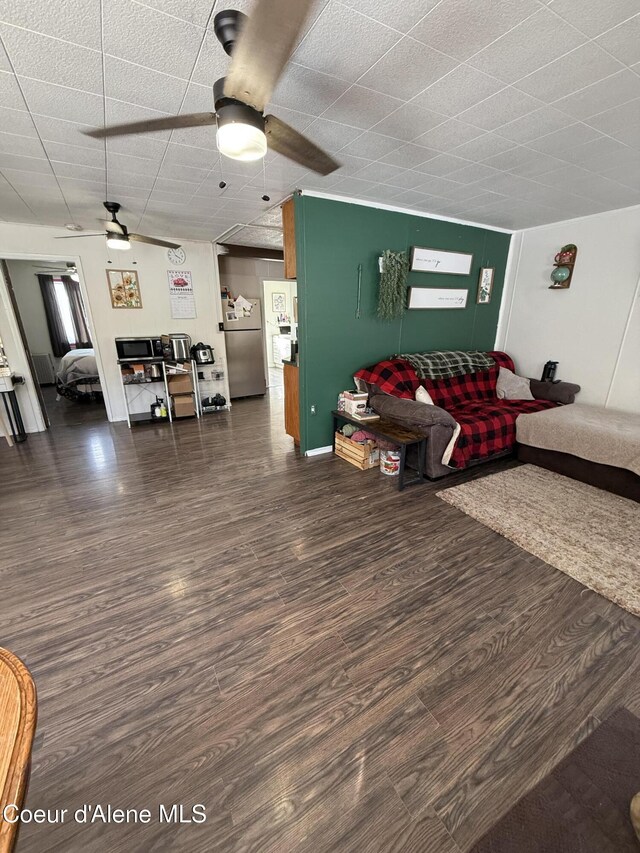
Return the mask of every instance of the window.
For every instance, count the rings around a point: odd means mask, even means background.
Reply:
[[[71,308],[68,295],[64,283],[61,279],[54,277],[54,286],[56,301],[68,343],[74,348],[77,343],[75,332],[75,328],[72,317]]]

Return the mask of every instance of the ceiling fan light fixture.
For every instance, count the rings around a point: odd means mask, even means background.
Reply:
[[[109,232],[106,238],[106,244],[109,249],[118,250],[129,250],[131,247],[128,237],[114,232]]]
[[[219,108],[218,115],[218,126],[216,139],[218,148],[221,153],[229,158],[244,161],[254,161],[263,158],[267,152],[267,140],[264,131],[264,117],[254,109],[246,105],[238,103],[231,103]]]

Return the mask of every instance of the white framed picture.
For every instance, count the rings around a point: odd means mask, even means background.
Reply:
[[[409,290],[409,309],[456,309],[465,308],[467,303],[468,293],[468,289],[434,288],[412,287]]]
[[[455,252],[429,248],[414,247],[411,251],[411,258],[410,267],[411,271],[435,272],[456,275],[470,275],[473,258],[473,254]]]
[[[281,314],[286,312],[286,294],[282,292],[272,292],[272,310],[274,313]]]

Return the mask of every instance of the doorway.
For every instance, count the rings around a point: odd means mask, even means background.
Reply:
[[[35,394],[44,426],[55,428],[76,425],[84,425],[105,421],[107,417],[93,343],[80,283],[79,273],[74,262],[61,260],[49,261],[21,259],[1,260],[2,271],[20,339],[25,351],[27,365],[31,374],[31,385]]]
[[[268,368],[268,389],[282,388],[284,384],[283,375],[283,362],[291,358],[292,346],[297,340],[297,282],[290,280],[272,280],[264,279],[263,284],[263,298],[265,321],[264,327],[265,337],[266,360]]]

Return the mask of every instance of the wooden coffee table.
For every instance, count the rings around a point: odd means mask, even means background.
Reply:
[[[37,707],[35,686],[27,668],[17,657],[7,650],[0,648],[0,816],[7,805],[15,804],[20,809],[22,805],[29,776],[31,751],[37,716]],[[8,853],[13,847],[19,822],[11,823],[0,819],[0,853]]]
[[[415,485],[426,482],[424,471],[426,455],[426,436],[392,421],[382,418],[372,421],[361,421],[342,411],[333,410],[332,414],[333,418],[333,448],[335,452],[335,434],[338,428],[339,421],[349,423],[376,436],[387,440],[400,447],[400,462],[398,478],[398,491],[402,491],[406,486]],[[418,465],[417,476],[409,481],[405,481],[406,456],[407,448],[412,445],[417,445],[418,455]]]

